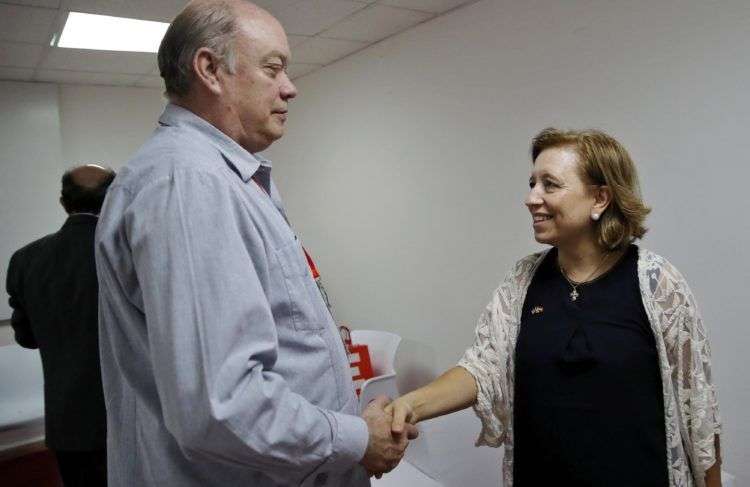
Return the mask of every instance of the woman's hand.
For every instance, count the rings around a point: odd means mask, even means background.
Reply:
[[[463,409],[470,406],[476,402],[478,390],[474,377],[464,368],[456,366],[446,372],[429,384],[400,397],[385,407],[386,413],[393,415],[392,424],[392,434],[397,435],[410,432],[407,424],[414,425],[421,421],[430,419]]]
[[[385,409],[386,414],[392,414],[392,421],[391,430],[394,435],[400,435],[404,433],[406,423],[415,425],[418,421],[413,407],[409,401],[408,395],[399,398],[387,405]]]

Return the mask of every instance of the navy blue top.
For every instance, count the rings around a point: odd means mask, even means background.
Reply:
[[[579,297],[573,302],[570,296],[572,288],[562,275],[557,263],[557,251],[553,248],[541,264],[530,285],[524,304],[516,350],[514,424],[514,483],[516,487],[548,485],[605,486],[668,486],[668,481],[662,387],[655,341],[641,298],[637,275],[638,248],[632,244],[618,263],[600,278],[578,287]]]

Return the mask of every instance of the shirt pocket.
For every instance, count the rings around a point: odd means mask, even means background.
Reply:
[[[295,238],[292,242],[274,251],[282,272],[286,289],[288,294],[292,322],[296,330],[319,330],[325,327],[325,317],[321,315],[322,298],[319,294],[318,288],[311,275],[299,241]]]

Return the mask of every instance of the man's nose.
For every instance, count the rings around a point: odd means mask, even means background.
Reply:
[[[280,92],[281,98],[286,101],[295,98],[297,95],[297,89],[289,77],[287,73],[283,73],[285,78],[281,85]]]

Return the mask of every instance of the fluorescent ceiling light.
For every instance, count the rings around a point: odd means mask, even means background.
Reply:
[[[141,52],[157,52],[160,43],[169,25],[168,23],[74,12],[70,12],[67,19],[61,36],[57,46],[64,48]]]

